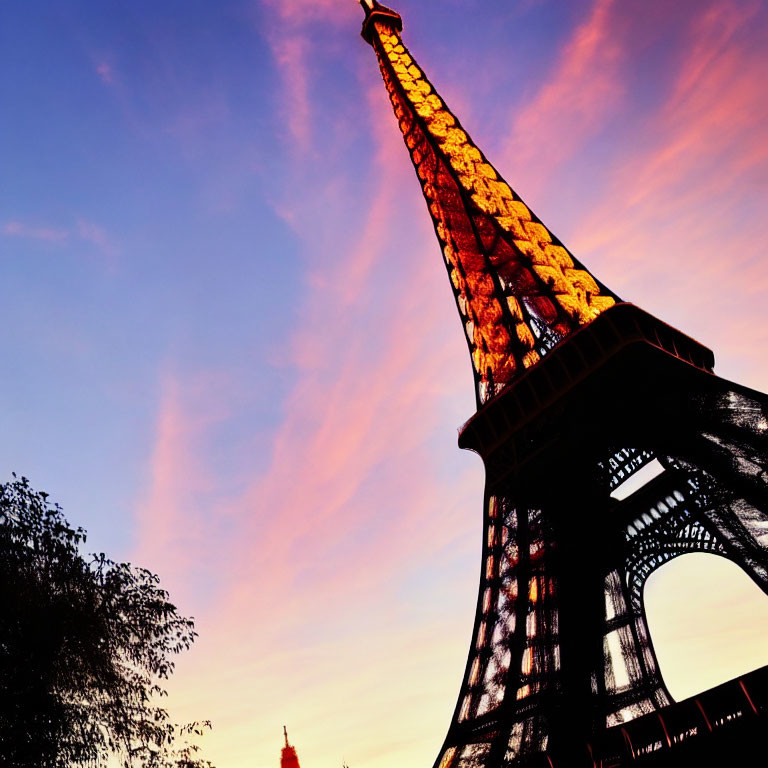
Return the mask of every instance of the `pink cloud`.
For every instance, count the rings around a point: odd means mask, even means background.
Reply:
[[[741,212],[753,204],[752,188],[768,169],[768,105],[765,100],[765,53],[752,29],[759,29],[758,6],[715,1],[698,17],[692,17],[681,45],[680,66],[670,85],[667,100],[637,127],[642,133],[633,147],[624,148],[606,187],[569,242],[577,253],[626,298],[634,299],[695,335],[708,325],[709,342],[729,366],[739,357],[746,366],[751,350],[741,346],[740,336],[732,333],[730,318],[746,316],[752,329],[764,328],[764,309],[761,297],[768,288],[768,274],[764,268],[761,247],[768,235],[765,218]],[[717,324],[708,321],[713,311],[730,321]],[[722,233],[724,221],[732,222],[725,240]],[[768,368],[754,373],[768,382]],[[768,343],[768,334],[760,332],[761,338]]]
[[[149,462],[148,482],[137,506],[137,540],[130,559],[156,570],[177,586],[177,593],[183,598],[188,597],[189,591],[201,586],[189,584],[189,575],[195,571],[194,563],[205,554],[208,541],[203,517],[206,507],[200,502],[215,490],[215,481],[204,457],[210,431],[230,415],[223,394],[231,387],[226,377],[212,373],[180,377],[177,373],[167,372],[162,375],[153,447]]]
[[[110,271],[114,271],[117,266],[120,250],[111,235],[102,227],[94,222],[82,219],[78,219],[77,224],[77,235],[80,240],[93,246],[105,260]]]
[[[105,259],[110,270],[114,270],[119,253],[119,249],[113,239],[105,229],[91,221],[83,219],[78,219],[74,228],[67,229],[44,226],[32,225],[19,220],[10,220],[4,223],[0,229],[3,235],[53,243],[85,243],[93,247]]]
[[[506,166],[531,170],[537,183],[543,182],[551,171],[572,155],[593,132],[600,128],[606,117],[621,104],[624,91],[620,69],[623,59],[622,43],[617,29],[622,21],[614,12],[614,0],[596,0],[586,21],[578,27],[563,48],[549,78],[530,101],[514,118],[512,132],[505,151],[507,157]]]
[[[198,385],[199,376],[176,376],[164,384],[145,498],[140,507],[136,560],[158,569],[171,592],[191,600],[192,584],[215,583],[215,596],[203,611],[196,610],[202,640],[188,663],[195,664],[194,683],[181,684],[178,700],[192,718],[210,707],[219,713],[210,753],[242,760],[253,747],[253,722],[259,722],[257,744],[268,744],[269,719],[278,710],[306,722],[316,752],[333,755],[331,742],[346,744],[349,702],[379,676],[366,669],[361,677],[347,674],[332,690],[327,690],[330,670],[361,664],[373,646],[382,665],[394,670],[408,654],[407,647],[440,633],[447,617],[433,618],[429,611],[416,618],[410,638],[387,638],[387,623],[404,611],[400,582],[391,575],[418,572],[427,561],[472,549],[479,539],[482,480],[479,462],[470,458],[449,474],[443,461],[456,457],[452,426],[472,412],[471,373],[438,249],[384,91],[378,86],[370,96],[370,129],[374,142],[373,188],[361,206],[362,223],[345,210],[336,216],[328,205],[337,242],[326,243],[313,222],[300,215],[310,277],[297,329],[277,329],[293,385],[279,406],[283,419],[259,450],[271,449],[268,465],[251,477],[244,490],[231,490],[241,484],[211,472],[210,435],[220,421],[238,417],[216,404],[227,400],[227,385]],[[300,212],[334,183],[303,177],[305,185],[293,206]],[[402,241],[400,208],[419,207],[418,225]],[[419,728],[398,711],[389,716],[403,719],[400,740],[418,742]],[[460,417],[445,420],[454,410],[454,381],[466,381]],[[373,762],[398,755],[403,743],[384,742]],[[337,246],[341,226],[354,227],[354,237]],[[379,696],[382,708],[397,698],[394,690]],[[474,585],[470,577],[465,604],[471,610]],[[456,331],[446,343],[442,328],[453,322]],[[435,454],[431,442],[437,432],[441,446]],[[367,746],[354,739],[349,747],[363,751]],[[456,653],[466,652],[459,631]],[[435,662],[445,658],[444,646],[435,652]],[[281,688],[280,680],[292,680],[291,689]]]
[[[5,222],[2,226],[2,233],[7,236],[26,238],[51,242],[61,242],[66,241],[69,237],[70,233],[66,230],[47,227],[30,225],[17,220],[12,220]]]
[[[713,4],[702,17],[693,21],[690,32],[690,46],[669,98],[648,130],[658,134],[661,140],[644,156],[638,160],[630,203],[635,204],[664,188],[675,186],[692,173],[717,174],[717,186],[724,183],[723,174],[733,173],[737,176],[767,149],[760,118],[767,110],[760,103],[759,95],[763,84],[759,72],[760,60],[738,37],[755,14],[758,6],[743,7],[727,2]],[[697,195],[701,193],[689,186],[688,191]]]
[[[109,85],[114,84],[114,71],[112,66],[108,63],[104,61],[100,61],[95,64],[95,71],[99,78],[104,84]]]
[[[765,156],[768,145],[763,127],[767,110],[762,99],[762,55],[735,39],[737,32],[743,29],[755,11],[737,13],[732,3],[717,3],[703,17],[692,22],[687,51],[667,102],[642,127],[647,147],[630,155],[616,170],[610,192],[601,205],[579,231],[583,246],[594,248],[615,236],[605,222],[626,220],[614,214],[624,209],[640,224],[654,216],[663,203],[670,203],[674,212],[694,203],[703,203],[718,188],[722,191],[717,198],[724,200],[723,189],[737,187],[745,170]],[[697,176],[697,183],[691,184],[691,176]],[[725,27],[722,19],[730,20]]]
[[[330,36],[322,34],[323,25],[351,24],[353,19],[360,23],[363,17],[362,12],[352,0],[341,2],[337,0],[266,0],[261,4],[268,10],[265,34],[281,81],[281,87],[278,91],[280,98],[280,109],[291,137],[299,152],[306,151],[309,145],[313,112],[311,95],[312,75],[311,59]]]
[[[432,337],[439,327],[437,318],[451,311],[450,300],[440,312],[422,300],[440,274],[438,251],[426,222],[421,233],[426,251],[434,252],[434,258],[407,265],[409,278],[393,298],[392,319],[384,336],[366,337],[359,324],[369,324],[371,333],[382,334],[369,316],[369,301],[383,301],[374,291],[374,271],[393,258],[386,244],[395,201],[412,170],[407,167],[399,137],[381,113],[390,108],[381,92],[371,102],[379,184],[368,205],[368,214],[357,239],[310,281],[311,289],[303,326],[290,341],[291,363],[298,375],[284,406],[286,417],[274,436],[271,466],[240,500],[229,499],[219,513],[233,518],[240,534],[229,555],[231,568],[235,568],[235,554],[242,546],[239,580],[249,583],[266,573],[276,581],[291,561],[291,552],[309,538],[317,549],[332,549],[338,541],[334,530],[341,525],[352,533],[370,524],[353,505],[364,483],[377,484],[373,470],[389,457],[395,445],[408,452],[419,448],[411,442],[426,429],[436,427],[434,409],[417,411],[420,399],[431,399],[445,389],[434,372],[450,360],[444,345],[434,345]],[[156,449],[151,463],[153,480],[142,520],[170,518],[170,523],[157,522],[163,529],[176,527],[175,503],[163,511],[169,499],[183,498],[167,488],[184,484],[193,461],[187,454],[193,445],[204,443],[204,434],[196,434],[198,417],[179,410],[179,396],[172,387],[164,396],[157,429]],[[165,540],[154,527],[142,524],[141,542]],[[394,518],[385,525],[410,526],[407,520]],[[423,502],[428,492],[418,486],[413,491]],[[461,370],[470,385],[469,364]],[[206,406],[200,403],[194,410],[205,412]],[[350,322],[358,329],[350,336]],[[378,488],[385,499],[388,488]],[[336,584],[336,573],[326,575]],[[259,557],[252,549],[257,542]]]
[[[189,481],[198,476],[196,472],[185,473],[190,459],[190,442],[200,428],[182,410],[180,401],[179,384],[174,377],[166,376],[162,384],[160,405],[157,418],[154,449],[151,457],[149,490],[138,511],[138,521],[140,528],[140,545],[135,557],[142,562],[161,560],[157,554],[165,551],[183,529],[183,513]],[[193,494],[195,489],[189,488]]]
[[[699,15],[693,17],[690,32],[691,38],[690,49],[682,64],[670,103],[678,104],[684,101],[689,93],[696,90],[701,79],[706,76],[707,70],[712,66],[717,64],[717,59],[729,50],[732,44],[732,39],[759,10],[759,3],[755,2],[738,3],[732,2],[714,2]]]
[[[205,457],[196,452],[205,442],[205,432],[196,434],[196,412],[176,409],[177,394],[164,407],[154,455],[151,516],[156,522],[141,535],[157,539],[156,554],[144,563],[162,563],[163,582],[187,604],[191,584],[201,584],[200,569],[222,579],[213,607],[197,613],[201,639],[194,673],[180,671],[180,699],[194,717],[193,707],[218,713],[210,754],[231,755],[235,744],[248,741],[256,720],[260,745],[268,745],[268,719],[278,711],[305,732],[304,748],[332,757],[334,744],[315,745],[314,723],[323,723],[327,739],[354,751],[368,745],[348,742],[349,704],[369,684],[377,687],[375,708],[396,700],[365,665],[365,657],[373,651],[395,680],[410,647],[420,646],[441,630],[425,617],[416,617],[407,636],[388,639],[386,622],[400,615],[399,583],[393,574],[408,575],[457,545],[472,549],[478,538],[467,535],[479,526],[482,479],[478,466],[456,473],[450,482],[441,482],[428,436],[439,431],[448,453],[457,451],[439,405],[456,377],[463,374],[469,391],[469,365],[442,345],[433,346],[435,328],[447,315],[424,302],[425,282],[440,274],[439,260],[427,265],[391,307],[394,317],[386,335],[346,346],[345,322],[354,324],[359,312],[347,309],[299,332],[321,347],[323,363],[303,361],[273,442],[272,459],[266,472],[242,495],[205,505],[210,489],[195,478],[206,476]],[[403,723],[402,738],[419,740],[414,724]],[[380,757],[396,753],[398,746],[379,741]],[[473,572],[463,605],[472,608]],[[320,288],[316,299],[330,298],[333,292]],[[452,636],[462,639],[470,618]],[[348,672],[359,663],[363,678]],[[428,672],[421,686],[434,686]],[[434,658],[446,658],[442,643]],[[223,540],[216,537],[218,529],[230,532]],[[242,722],[236,712],[252,714]],[[403,711],[394,706],[389,718]],[[450,658],[458,670],[462,660]]]
[[[362,12],[352,0],[346,3],[335,0],[265,0],[265,5],[275,11],[283,19],[296,23],[314,22],[321,18],[332,23],[341,23],[354,17],[362,21]]]
[[[308,37],[299,33],[281,35],[269,41],[272,53],[281,78],[283,87],[281,91],[283,98],[281,108],[292,138],[301,149],[306,149],[310,138],[311,122],[311,108],[309,94],[309,73],[307,63]]]

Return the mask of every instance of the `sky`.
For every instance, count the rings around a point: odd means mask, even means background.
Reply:
[[[178,720],[211,719],[214,727],[202,747],[219,768],[267,768],[278,764],[284,722],[304,768],[429,767],[438,753],[458,695],[473,621],[481,547],[483,471],[479,457],[456,448],[456,429],[475,412],[471,368],[436,239],[370,49],[358,35],[363,13],[353,0],[135,0],[123,3],[11,0],[0,7],[0,347],[6,363],[0,382],[0,480],[22,473],[62,505],[70,521],[89,530],[88,549],[155,570],[183,614],[195,616],[200,638],[178,662],[168,704]],[[759,0],[399,0],[407,46],[478,145],[551,230],[612,290],[714,349],[719,376],[768,391],[768,215],[768,3]],[[733,565],[709,555],[686,555],[654,573],[645,590],[649,620],[663,675],[679,698],[768,662],[768,601]]]

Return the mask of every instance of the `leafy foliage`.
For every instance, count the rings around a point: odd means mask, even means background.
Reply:
[[[196,758],[196,747],[185,742],[188,736],[201,733],[210,723],[176,726],[157,702],[165,693],[162,683],[174,670],[173,656],[190,647],[196,636],[193,621],[178,614],[153,572],[124,563],[116,563],[100,553],[86,560],[79,552],[87,537],[83,528],[71,528],[59,506],[50,503],[46,493],[34,491],[26,478],[17,479],[0,486],[0,751],[4,765],[45,767],[105,765],[110,755],[117,755],[125,767],[142,766],[149,768],[212,768],[209,762]]]

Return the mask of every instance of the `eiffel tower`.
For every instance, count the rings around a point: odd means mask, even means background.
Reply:
[[[482,566],[474,630],[457,705],[435,768],[678,766],[757,765],[746,758],[764,748],[768,706],[768,666],[687,699],[675,703],[663,682],[647,626],[643,598],[644,583],[655,569],[683,553],[709,552],[732,560],[768,594],[768,396],[714,376],[712,351],[619,297],[592,275],[514,193],[467,135],[401,41],[401,16],[373,0],[360,0],[366,14],[361,35],[372,46],[434,224],[469,347],[478,410],[460,431],[459,445],[481,455],[486,472]]]

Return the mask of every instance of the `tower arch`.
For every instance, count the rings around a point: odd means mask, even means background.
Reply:
[[[675,701],[682,700],[739,676],[768,663],[768,604],[761,589],[739,565],[721,555],[701,553],[687,553],[664,564],[651,574],[644,587],[644,603],[647,623],[662,676],[669,692]]]

